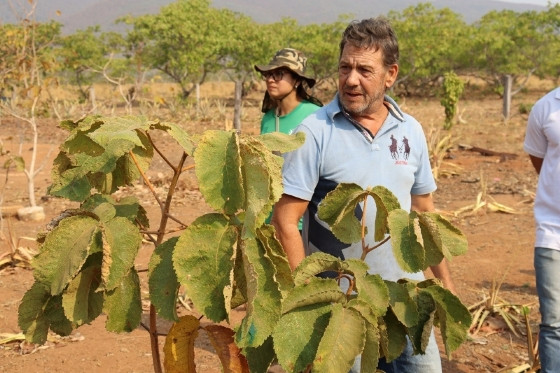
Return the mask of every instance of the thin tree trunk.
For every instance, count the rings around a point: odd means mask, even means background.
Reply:
[[[236,130],[240,132],[241,130],[241,118],[242,96],[242,83],[240,80],[236,80],[235,83],[235,93],[234,114],[233,125]]]
[[[503,112],[502,112],[504,120],[508,120],[510,116],[511,109],[512,87],[512,76],[510,75],[505,75],[503,78],[504,93],[503,96]]]

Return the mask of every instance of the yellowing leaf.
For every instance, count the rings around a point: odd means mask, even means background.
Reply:
[[[246,358],[242,355],[241,351],[234,342],[234,336],[235,332],[229,328],[220,325],[212,324],[203,328],[208,332],[209,338],[222,364],[223,370],[224,373],[249,373],[249,367]]]
[[[200,324],[198,319],[190,315],[180,317],[178,322],[173,324],[166,338],[163,350],[164,352],[164,366],[166,373],[196,373],[196,368],[194,360],[194,344],[197,337]]]

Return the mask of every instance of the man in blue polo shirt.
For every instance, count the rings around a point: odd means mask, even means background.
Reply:
[[[341,183],[355,183],[364,188],[380,185],[392,191],[398,199],[402,208],[422,212],[435,210],[431,194],[437,187],[432,175],[426,141],[421,125],[412,117],[402,112],[396,103],[384,93],[395,83],[398,73],[398,44],[395,33],[385,18],[375,18],[351,23],[344,32],[340,45],[338,93],[331,102],[306,118],[295,131],[306,133],[306,141],[302,147],[285,155],[283,174],[284,194],[275,207],[273,222],[293,270],[308,255],[316,251],[323,251],[343,259],[360,258],[362,253],[362,242],[348,245],[336,239],[325,224],[316,215],[318,205],[327,193]],[[433,333],[424,355],[413,355],[410,342],[401,356],[388,364],[382,361],[379,368],[392,373],[424,373],[441,372],[441,363],[438,349]],[[425,279],[422,272],[411,274],[402,270],[394,257],[389,241],[367,254],[365,259],[371,272],[393,281],[403,278],[418,280]],[[430,268],[449,290],[455,292],[446,261]],[[375,203],[371,200],[367,206],[367,224],[370,229],[365,241],[368,246],[374,247]],[[303,240],[296,223],[306,211]],[[359,362],[355,363],[352,372],[359,372]]]

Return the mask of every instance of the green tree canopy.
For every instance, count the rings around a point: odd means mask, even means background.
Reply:
[[[436,9],[431,3],[422,3],[415,6],[407,8],[401,12],[392,12],[388,15],[397,34],[400,50],[400,72],[397,84],[407,92],[421,89],[425,94],[427,84],[436,82],[445,72],[455,70],[460,67],[464,59],[465,52],[468,50],[469,28],[459,15],[448,8]]]
[[[210,7],[210,0],[179,0],[161,8],[161,12],[155,15],[147,15],[130,19],[134,29],[135,39],[144,41],[145,46],[141,52],[150,66],[163,72],[179,85],[184,98],[188,97],[196,85],[204,82],[208,73],[217,70],[219,56],[225,42],[224,35],[223,12]]]

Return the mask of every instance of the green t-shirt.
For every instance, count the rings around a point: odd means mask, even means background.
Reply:
[[[279,132],[288,134],[308,116],[316,111],[320,107],[308,101],[302,101],[296,108],[286,115],[279,117]],[[261,121],[261,134],[276,132],[276,126],[275,109],[272,109],[266,112]]]
[[[298,126],[307,116],[315,112],[320,107],[308,101],[302,101],[296,108],[286,115],[279,117],[279,132],[290,134],[294,128]],[[275,109],[270,109],[263,117],[261,121],[261,134],[276,132],[276,120]],[[272,215],[271,213],[265,222],[269,225]],[[298,226],[301,231],[302,228],[302,220],[300,220]]]

